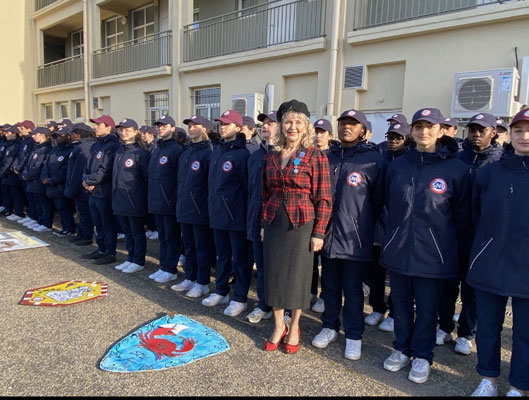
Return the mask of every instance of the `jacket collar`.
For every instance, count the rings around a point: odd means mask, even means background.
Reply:
[[[503,165],[510,169],[515,170],[524,170],[529,171],[529,156],[520,156],[513,153],[507,153],[501,161]]]

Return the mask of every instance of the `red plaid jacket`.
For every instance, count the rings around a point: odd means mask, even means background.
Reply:
[[[275,217],[280,206],[283,201],[291,223],[296,228],[314,219],[314,226],[312,236],[323,239],[330,216],[332,199],[330,169],[327,157],[320,150],[310,146],[298,167],[298,173],[294,173],[294,166],[293,162],[299,153],[293,155],[285,168],[281,170],[281,153],[276,151],[269,152],[265,159],[261,194],[263,207],[263,222],[271,223]]]

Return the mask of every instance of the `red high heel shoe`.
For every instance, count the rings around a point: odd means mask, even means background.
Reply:
[[[270,342],[269,340],[266,340],[264,350],[267,351],[272,351],[277,350],[277,349],[279,345],[282,341],[285,336],[286,336],[288,332],[288,328],[289,327],[285,326],[284,330],[280,338],[277,342],[277,343]]]
[[[294,345],[289,344],[288,342],[286,343],[285,344],[285,353],[289,354],[293,354],[297,352],[299,348],[299,337],[298,340],[298,344]],[[300,336],[300,331],[298,328],[298,336]]]

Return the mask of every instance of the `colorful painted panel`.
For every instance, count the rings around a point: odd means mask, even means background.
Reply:
[[[23,305],[42,306],[66,306],[106,296],[108,287],[107,283],[84,281],[67,281],[48,286],[29,290],[24,294],[23,298],[19,304]]]
[[[172,318],[167,315],[147,324],[125,337],[108,352],[100,363],[100,369],[115,372],[138,372],[150,370],[160,370],[180,366],[228,350],[229,346],[225,339],[217,332],[210,328],[182,315],[176,315]]]
[[[0,232],[0,253],[5,252],[28,249],[49,246],[49,244],[37,238],[32,236],[28,236],[20,231],[12,231],[10,232]]]

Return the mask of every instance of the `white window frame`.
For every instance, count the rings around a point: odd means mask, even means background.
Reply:
[[[68,102],[59,102],[58,104],[57,102],[58,114],[58,120],[64,119],[65,118],[69,118],[68,114],[69,114],[68,106],[69,106]],[[63,107],[65,112],[67,113],[63,114]]]
[[[46,104],[42,104],[42,105],[44,120],[53,120],[53,104],[51,103],[44,103]],[[48,115],[48,108],[49,107],[50,112],[49,114],[51,115]]]
[[[70,33],[71,47],[71,56],[79,56],[84,54],[83,33],[83,29],[76,31]],[[79,34],[79,45],[74,45],[74,35],[76,35]],[[78,49],[79,53],[75,54]]]
[[[124,36],[123,25],[121,22],[122,16],[117,16],[112,18],[111,18],[104,21],[105,25],[105,47],[119,48],[121,43],[123,43]],[[108,34],[108,23],[116,23],[116,34]],[[115,44],[109,44],[109,39],[116,38]],[[118,30],[121,29],[121,31]]]
[[[221,86],[214,86],[210,87],[194,88],[192,97],[193,111],[193,115],[200,115],[212,121],[214,119],[220,117],[220,110]],[[200,97],[199,92],[201,91],[205,91],[207,90],[218,90],[218,102],[209,102],[197,103],[197,101]],[[216,94],[208,94],[203,97],[216,97]]]
[[[169,114],[169,91],[162,91],[160,92],[155,92],[145,93],[146,97],[146,116],[147,114],[146,123],[151,125],[162,116]]]
[[[84,118],[84,109],[85,107],[84,100],[77,100],[73,102],[74,118],[75,119],[80,119]],[[79,110],[78,109],[79,106]]]
[[[154,4],[151,4],[144,6],[132,11],[132,38],[138,42],[143,42],[148,40],[152,40],[154,35],[155,15],[152,22],[146,22],[147,12],[147,8],[152,7],[155,12]],[[143,16],[144,16],[142,25],[135,26],[134,23],[135,21],[134,14],[143,10]],[[153,33],[149,35],[146,31],[149,26],[153,26]],[[136,31],[140,30],[142,28],[143,32],[141,36],[136,37]]]
[[[193,11],[193,22],[192,29],[198,29],[199,27],[199,8],[194,8]]]

